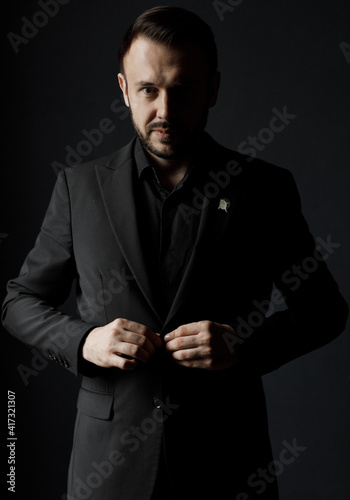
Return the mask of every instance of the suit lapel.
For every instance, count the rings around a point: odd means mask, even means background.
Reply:
[[[105,165],[96,165],[96,173],[106,211],[115,237],[126,261],[138,285],[160,322],[163,323],[154,298],[147,268],[142,249],[138,226],[135,197],[133,183],[133,152],[135,139],[130,144],[121,150]],[[216,271],[217,259],[220,259],[220,250],[225,232],[230,225],[230,234],[232,234],[237,216],[236,210],[239,197],[240,176],[231,178],[228,186],[219,190],[217,195],[208,198],[208,203],[201,211],[200,220],[196,242],[190,259],[175,298],[164,325],[164,331],[174,324],[184,302],[190,294],[200,290]],[[229,198],[230,206],[227,212],[219,208],[220,199]],[[204,186],[213,183],[213,179],[209,174],[218,168],[214,168],[207,173]],[[225,159],[221,159],[212,157],[213,163],[221,167],[225,166]]]
[[[156,308],[155,301],[152,295],[151,287],[142,250],[138,227],[135,198],[133,184],[133,153],[134,141],[119,152],[105,165],[96,165],[96,172],[105,208],[115,237],[126,261],[139,287],[159,320],[161,320]]]
[[[172,326],[176,317],[185,301],[192,293],[196,293],[204,287],[206,283],[213,275],[216,271],[216,265],[220,256],[221,245],[224,244],[225,238],[232,237],[237,218],[238,207],[237,207],[240,196],[240,191],[241,180],[238,175],[238,178],[232,177],[228,186],[221,188],[217,195],[212,197],[202,211],[196,242],[190,259],[172,306],[167,317],[165,327]],[[219,208],[220,200],[228,199],[231,205],[227,211]],[[213,182],[213,178],[208,175],[205,186]],[[215,162],[225,166],[225,162],[221,163],[218,157]],[[229,226],[229,234],[225,234]]]

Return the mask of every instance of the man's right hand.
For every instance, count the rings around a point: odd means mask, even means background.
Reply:
[[[146,363],[154,352],[163,345],[163,341],[158,334],[154,332],[144,325],[124,319],[119,318],[102,327],[98,327],[92,330],[85,339],[82,350],[82,355],[84,359],[101,367],[116,367],[125,370],[132,370],[136,368],[139,362]]]

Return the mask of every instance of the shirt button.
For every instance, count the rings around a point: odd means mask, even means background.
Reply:
[[[160,409],[162,407],[162,403],[161,399],[157,396],[153,398],[153,404],[155,408]]]

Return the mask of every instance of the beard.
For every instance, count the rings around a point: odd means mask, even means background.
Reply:
[[[207,123],[209,108],[206,108],[200,121],[193,131],[190,131],[186,125],[179,120],[165,121],[165,120],[153,122],[147,125],[145,133],[141,131],[134,118],[131,107],[130,108],[130,114],[132,123],[136,133],[143,147],[150,153],[159,158],[170,160],[179,160],[184,158],[190,154],[204,130]],[[161,149],[152,139],[152,133],[155,129],[160,130],[171,129],[171,138],[160,138],[158,141],[166,147]]]

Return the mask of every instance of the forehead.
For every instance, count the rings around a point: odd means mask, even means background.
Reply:
[[[171,47],[155,42],[144,37],[138,37],[133,42],[128,52],[124,58],[124,65],[126,77],[129,82],[134,82],[139,80],[151,82],[158,82],[170,80],[194,80],[199,81],[208,76],[208,65],[204,54],[200,48],[191,46],[182,48],[178,47]]]

